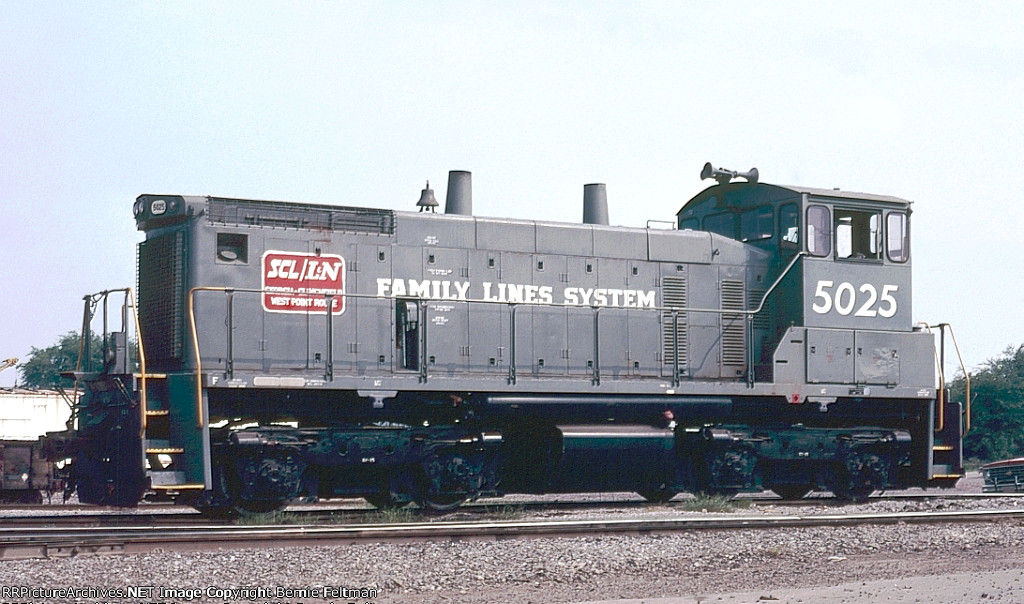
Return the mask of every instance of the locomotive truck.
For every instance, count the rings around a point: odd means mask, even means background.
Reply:
[[[585,185],[583,224],[474,216],[470,173],[451,172],[444,214],[427,183],[416,211],[174,195],[141,195],[133,207],[139,231],[137,292],[129,288],[87,296],[83,334],[102,313],[105,366],[77,372],[87,391],[79,404],[73,475],[81,502],[131,507],[152,491],[205,511],[269,512],[295,500],[361,496],[379,508],[415,503],[429,511],[449,511],[467,500],[510,493],[628,491],[662,502],[681,492],[725,494],[768,489],[789,500],[819,489],[855,501],[881,489],[953,486],[962,473],[963,410],[943,389],[935,333],[911,320],[911,202],[895,197],[760,183],[755,169],[743,174],[706,165],[701,177],[717,181],[683,205],[670,229],[609,226],[605,185]]]

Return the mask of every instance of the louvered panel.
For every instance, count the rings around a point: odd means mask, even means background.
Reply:
[[[687,313],[683,312],[676,313],[666,312],[662,317],[663,351],[662,357],[666,366],[676,366],[676,351],[678,345],[678,362],[681,366],[686,364],[688,357],[688,344]],[[685,308],[687,304],[687,280],[685,276],[668,276],[663,278],[663,287],[662,296],[665,306],[670,307]]]
[[[770,317],[769,303],[767,300],[764,306],[760,312],[754,315],[753,324],[754,329],[769,329]],[[767,290],[761,289],[753,289],[748,292],[748,297],[747,308],[753,310],[757,308],[765,294]]]
[[[728,377],[735,374],[735,370],[731,372],[727,371],[726,367],[744,367],[746,358],[744,314],[723,313],[721,317],[722,340],[721,361],[723,368],[723,376]],[[721,310],[745,310],[744,281],[723,279],[721,283]]]

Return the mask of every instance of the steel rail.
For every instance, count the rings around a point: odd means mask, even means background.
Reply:
[[[175,529],[154,527],[0,528],[0,560],[62,557],[89,554],[143,553],[156,549],[182,551],[262,547],[341,545],[359,542],[387,542],[544,537],[575,537],[587,535],[644,535],[703,530],[765,530],[783,528],[907,524],[972,523],[1024,519],[1024,509],[946,512],[900,512],[896,513],[751,516],[723,515],[681,518],[459,522],[444,522],[324,526],[312,525],[284,526],[233,526],[211,525]]]
[[[83,504],[66,505],[0,506],[8,514],[0,515],[0,526],[12,527],[17,526],[174,526],[208,524],[212,519],[191,508],[167,504],[143,505],[133,511],[118,511],[102,510]],[[452,514],[482,516],[512,512],[535,513],[550,510],[564,513],[571,510],[616,509],[674,509],[683,510],[692,499],[682,498],[668,502],[655,504],[636,498],[611,497],[588,500],[557,499],[551,500],[486,499],[464,504]],[[918,493],[873,496],[861,504],[854,504],[829,496],[811,496],[797,500],[783,500],[771,495],[738,496],[733,500],[737,505],[772,506],[787,508],[810,507],[840,507],[886,501],[981,500],[1019,499],[1024,506],[1024,493],[1005,492],[999,493]],[[335,522],[342,514],[353,520],[386,512],[367,504],[361,499],[349,499],[297,504],[287,507],[278,513],[292,517],[291,525],[316,522],[320,519]],[[74,511],[74,514],[37,514],[50,508],[59,511]],[[412,516],[421,511],[414,507],[407,510]],[[19,511],[34,512],[27,515],[10,515]]]

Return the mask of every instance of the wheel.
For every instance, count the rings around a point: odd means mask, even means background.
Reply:
[[[793,501],[801,499],[807,495],[813,488],[804,485],[790,484],[788,485],[777,485],[770,488],[774,492],[784,500],[789,501]]]
[[[888,469],[891,465],[889,458],[883,455],[878,455],[868,452],[851,454],[840,464],[833,467],[832,474],[826,484],[836,498],[844,502],[859,503],[866,501],[874,491],[885,486],[888,482]]]

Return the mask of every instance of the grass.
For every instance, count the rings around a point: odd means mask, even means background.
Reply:
[[[751,505],[749,500],[735,499],[730,495],[724,495],[704,494],[698,493],[691,499],[686,499],[679,502],[679,507],[687,511],[696,511],[710,513],[730,513],[742,508],[747,508]]]
[[[524,512],[522,506],[510,504],[487,506],[481,511],[475,509],[471,512],[456,510],[452,514],[433,516],[424,513],[418,507],[410,506],[374,510],[367,513],[352,513],[345,511],[333,511],[316,515],[314,523],[325,525],[360,524],[398,524],[449,520],[457,518],[463,518],[469,513],[473,519],[485,519],[493,521],[510,521],[520,519]],[[276,511],[263,514],[240,516],[233,519],[234,524],[242,526],[307,524],[312,520],[308,515],[285,511]]]

